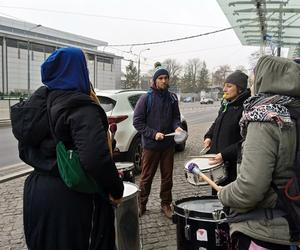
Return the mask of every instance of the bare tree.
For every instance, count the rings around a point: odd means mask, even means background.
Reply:
[[[163,61],[162,65],[169,71],[170,79],[170,83],[174,85],[177,85],[180,77],[181,69],[182,71],[182,66],[178,63],[177,63],[176,59],[170,59],[170,58]]]
[[[217,70],[213,73],[213,77],[214,83],[215,84],[221,87],[222,87],[224,83],[226,78],[232,71],[232,70],[229,65],[220,65]]]
[[[250,54],[252,55],[249,56],[250,68],[253,69],[254,69],[257,62],[261,55],[259,50],[256,51]]]
[[[197,80],[198,77],[197,76],[201,67],[201,63],[200,59],[196,58],[195,58],[188,60],[189,61],[185,64],[185,68],[184,75],[181,82],[181,88],[183,92],[196,92],[197,90],[198,85]]]
[[[248,72],[248,71],[245,66],[241,65],[238,65],[235,69],[235,70],[239,70],[247,74]]]

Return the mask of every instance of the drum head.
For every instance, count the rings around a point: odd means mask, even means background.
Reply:
[[[222,164],[209,165],[209,158],[194,158],[192,159],[185,164],[185,169],[188,170],[188,168],[189,164],[193,163],[196,164],[201,171],[204,171],[218,166]]]
[[[196,196],[194,197],[190,197],[179,200],[175,202],[174,207],[174,211],[178,214],[182,216],[185,216],[187,212],[188,213],[188,217],[200,218],[213,219],[212,211],[220,210],[224,209],[221,203],[217,198],[217,196]]]
[[[127,200],[136,195],[138,190],[137,184],[136,186],[135,184],[128,182],[123,182],[124,185],[123,200]]]
[[[181,144],[185,142],[186,141],[188,137],[188,133],[187,132],[183,130],[184,131],[181,131],[175,134],[174,139],[174,140],[177,144]]]
[[[222,209],[223,207],[221,203],[218,199],[197,199],[193,200],[188,200],[178,204],[178,207],[192,211],[207,213],[210,213],[216,210]]]

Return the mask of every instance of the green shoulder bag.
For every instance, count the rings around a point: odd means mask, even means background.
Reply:
[[[93,194],[94,193],[99,193],[103,198],[107,198],[100,186],[96,182],[92,177],[88,175],[84,169],[82,168],[78,154],[76,151],[67,149],[62,141],[59,141],[54,132],[50,111],[50,97],[47,100],[47,109],[49,125],[51,133],[56,143],[56,155],[58,168],[60,176],[65,184],[71,189],[77,191],[77,192]]]
[[[79,157],[76,151],[72,150],[67,150],[65,146],[62,141],[59,141],[56,146],[56,153],[58,169],[61,177],[64,182],[69,188],[79,192],[86,193],[98,193],[99,189],[97,184],[94,179],[85,172],[81,166],[80,162]]]

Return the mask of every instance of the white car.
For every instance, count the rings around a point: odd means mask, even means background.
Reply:
[[[141,171],[141,154],[142,150],[141,143],[141,139],[135,128],[133,126],[133,115],[135,106],[140,96],[146,93],[146,91],[136,90],[126,90],[96,90],[96,93],[99,99],[101,105],[105,111],[108,118],[109,124],[115,123],[117,125],[117,129],[115,134],[116,146],[114,154],[116,161],[126,161],[133,162],[135,166],[135,172],[138,173]],[[185,143],[176,145],[176,151],[183,151],[185,148]],[[187,131],[187,124],[182,115],[181,119],[182,123],[182,128]]]
[[[205,98],[201,100],[200,103],[201,104],[213,104],[214,102],[215,101],[211,98]]]

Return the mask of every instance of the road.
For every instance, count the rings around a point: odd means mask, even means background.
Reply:
[[[197,102],[194,103],[180,103],[180,109],[182,113],[187,121],[188,127],[200,125],[198,124],[202,123],[211,122],[215,119],[219,106],[219,102],[211,105],[202,105]],[[17,141],[12,134],[11,127],[0,127],[0,168],[15,164],[22,162],[21,161],[18,156]]]
[[[10,126],[6,127],[0,127],[0,154],[0,167],[15,164],[20,162],[18,155],[17,141],[14,136],[13,137],[12,131]]]

